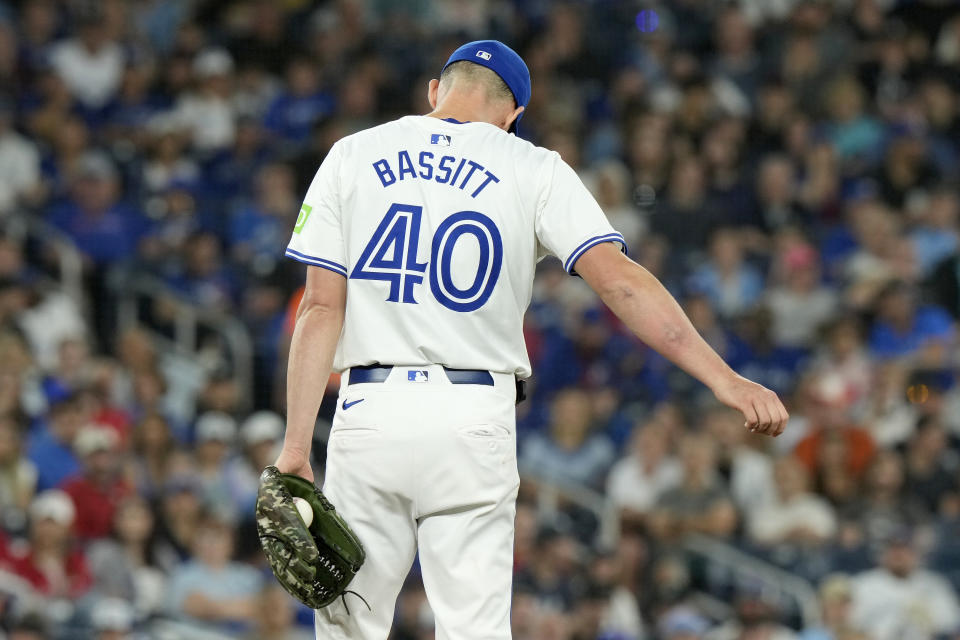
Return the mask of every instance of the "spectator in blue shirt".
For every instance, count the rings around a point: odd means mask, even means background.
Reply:
[[[558,393],[552,402],[550,434],[536,434],[527,439],[520,462],[522,469],[542,481],[563,486],[599,486],[615,457],[614,447],[607,438],[599,434],[592,433],[594,417],[590,396],[580,388],[568,388]]]
[[[50,407],[49,422],[30,436],[27,447],[27,457],[38,469],[37,489],[41,491],[59,486],[64,479],[80,471],[80,463],[73,450],[73,442],[80,430],[84,425],[84,416],[79,397],[71,395]]]
[[[913,247],[913,252],[923,276],[929,276],[937,265],[955,253],[960,245],[960,234],[957,229],[958,214],[960,214],[960,198],[955,191],[948,188],[941,188],[932,195],[928,204],[922,213],[922,220],[910,236]]]
[[[169,283],[194,303],[211,309],[226,310],[232,308],[235,291],[235,282],[231,272],[224,264],[219,240],[213,234],[202,232],[194,235],[185,243],[182,259],[183,264],[179,273],[169,279]]]
[[[710,243],[710,259],[692,274],[690,281],[690,289],[708,296],[712,304],[721,316],[728,317],[736,316],[751,307],[762,296],[764,283],[760,272],[746,261],[742,245],[736,231],[730,228],[721,228],[714,233]]]
[[[894,358],[912,355],[932,342],[948,343],[952,341],[954,334],[950,316],[939,307],[919,305],[915,293],[906,283],[897,281],[890,284],[878,295],[876,307],[877,315],[869,339],[869,346],[872,353],[879,358]]]
[[[233,144],[230,148],[220,152],[205,166],[205,179],[199,184],[200,190],[198,194],[205,208],[223,216],[238,204],[253,198],[256,173],[268,162],[270,155],[269,149],[265,141],[264,131],[259,122],[249,117],[240,117],[237,122],[237,129]],[[311,165],[310,180],[323,157]],[[297,192],[305,192],[305,187]]]
[[[236,633],[250,626],[257,614],[256,597],[261,590],[262,580],[260,573],[251,566],[230,561],[234,548],[233,524],[214,514],[208,514],[200,521],[193,539],[193,558],[173,571],[168,588],[168,604],[170,613],[185,623],[188,628],[196,632],[204,630]]]
[[[94,264],[99,265],[120,261],[132,256],[136,250],[138,240],[143,230],[143,219],[138,213],[119,203],[118,197],[120,184],[116,168],[106,155],[98,152],[87,152],[78,162],[76,179],[72,186],[70,199],[51,213],[49,221],[68,235]]]
[[[333,97],[321,88],[317,65],[311,60],[296,57],[286,68],[286,88],[271,104],[266,114],[265,125],[269,130],[280,136],[287,142],[303,146],[309,139],[312,129],[315,123],[331,114],[335,106]]]
[[[256,177],[256,193],[254,201],[238,209],[232,216],[229,237],[234,259],[240,264],[250,265],[255,272],[268,272],[283,253],[283,249],[290,236],[290,229],[299,208],[299,198],[294,189],[294,176],[289,167],[281,164],[272,164],[261,168]]]

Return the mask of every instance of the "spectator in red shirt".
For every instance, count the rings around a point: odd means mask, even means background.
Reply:
[[[82,463],[81,473],[70,478],[61,487],[72,498],[77,514],[73,529],[79,538],[86,540],[107,537],[111,531],[117,505],[132,492],[131,484],[122,476],[120,458],[117,452],[119,440],[115,431],[107,427],[94,426],[84,428],[77,437],[74,448]]]
[[[811,390],[811,398],[807,412],[811,426],[808,435],[798,443],[794,452],[810,472],[819,476],[822,470],[830,464],[836,456],[842,457],[843,464],[855,478],[861,477],[872,460],[876,446],[869,432],[853,423],[850,416],[853,398],[844,384],[837,376],[828,375],[815,382]]]
[[[9,562],[13,571],[32,584],[37,591],[45,595],[57,598],[77,598],[87,592],[93,583],[84,555],[72,545],[71,528],[75,521],[76,511],[70,497],[62,490],[52,489],[39,494],[32,503],[29,510],[30,523],[28,547],[19,552],[12,550]]]

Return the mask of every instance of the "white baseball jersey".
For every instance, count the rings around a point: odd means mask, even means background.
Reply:
[[[523,315],[530,301],[535,265],[547,253],[557,256],[571,274],[577,259],[592,246],[605,242],[625,244],[574,171],[554,152],[535,146],[488,123],[460,123],[424,116],[410,116],[345,137],[334,145],[309,188],[285,255],[299,261],[331,270],[348,277],[345,322],[334,362],[334,370],[377,363],[388,365],[441,364],[452,368],[479,369],[529,376],[531,371],[522,332]]]

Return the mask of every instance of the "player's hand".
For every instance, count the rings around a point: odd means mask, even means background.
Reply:
[[[775,437],[782,434],[789,416],[778,396],[772,391],[737,374],[733,375],[713,389],[716,398],[722,403],[741,412],[745,418],[745,427],[753,432]]]
[[[288,473],[297,475],[311,482],[314,482],[314,475],[309,460],[309,454],[283,449],[274,464],[281,473]]]

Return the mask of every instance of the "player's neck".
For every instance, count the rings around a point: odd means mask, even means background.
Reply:
[[[477,118],[471,117],[459,112],[455,112],[447,110],[440,111],[440,109],[424,115],[443,120],[454,120],[461,123],[480,121]]]
[[[499,126],[495,115],[490,113],[491,109],[469,94],[459,95],[453,94],[448,96],[438,104],[434,110],[426,115],[440,119],[451,119],[461,122],[485,122]]]
[[[494,118],[487,117],[470,110],[448,109],[438,109],[424,115],[443,120],[451,120],[459,123],[476,122],[485,122],[501,128],[499,124],[496,123]]]

